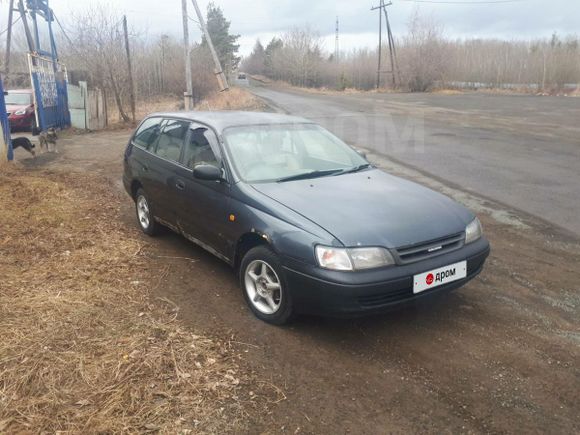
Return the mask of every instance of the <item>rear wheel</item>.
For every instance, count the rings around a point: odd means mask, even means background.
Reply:
[[[268,323],[280,325],[289,321],[293,314],[293,307],[291,295],[284,279],[283,271],[278,257],[272,250],[265,246],[259,246],[250,250],[243,258],[240,267],[240,283],[243,290],[245,300],[256,317]]]
[[[136,213],[138,222],[141,229],[144,233],[150,236],[154,235],[158,232],[159,226],[155,221],[153,217],[150,201],[149,200],[143,189],[138,189],[135,199]]]

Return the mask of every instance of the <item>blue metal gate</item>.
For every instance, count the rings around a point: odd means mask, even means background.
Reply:
[[[10,129],[8,117],[5,103],[4,92],[3,84],[0,78],[0,124],[2,132],[2,136],[0,139],[5,144],[5,148],[0,146],[0,149],[4,149],[6,152],[6,156],[8,160],[13,160],[13,151],[11,142]],[[6,157],[0,155],[0,162]]]
[[[36,54],[29,53],[29,65],[31,76],[31,81],[34,92],[37,125],[41,131],[51,128],[57,128],[61,129],[70,127],[70,113],[68,107],[67,82],[67,77],[66,68],[60,62],[54,61],[50,58],[41,56]]]

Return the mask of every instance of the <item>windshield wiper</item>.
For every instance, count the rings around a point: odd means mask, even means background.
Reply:
[[[316,170],[309,172],[294,175],[278,179],[277,182],[282,182],[307,179],[316,178],[331,175],[337,173],[342,172],[342,169],[331,169],[329,170]]]
[[[366,163],[354,167],[342,170],[338,173],[335,175],[340,175],[350,173],[354,173],[370,167],[371,165],[370,163]]]

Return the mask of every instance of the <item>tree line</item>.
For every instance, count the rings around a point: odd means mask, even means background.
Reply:
[[[580,84],[580,41],[577,35],[561,37],[555,33],[550,39],[538,39],[529,41],[489,39],[451,39],[446,37],[442,26],[430,19],[425,19],[416,13],[409,22],[406,35],[395,39],[398,66],[395,70],[396,86],[401,89],[422,92],[438,87],[456,87],[525,88],[531,90],[551,92],[564,90]],[[340,53],[339,60],[323,51],[320,35],[309,26],[292,28],[282,35],[275,37],[264,46],[258,39],[252,52],[242,63],[243,70],[251,74],[263,75],[273,80],[282,80],[297,86],[310,87],[324,87],[338,89],[352,88],[368,90],[377,86],[377,49],[363,48]],[[381,87],[392,87],[392,74],[383,73],[380,78]],[[383,69],[390,70],[388,48],[383,47]]]

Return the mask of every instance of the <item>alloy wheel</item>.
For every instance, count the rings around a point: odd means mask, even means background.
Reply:
[[[280,280],[273,268],[267,263],[261,260],[255,260],[250,263],[246,269],[244,279],[245,289],[249,300],[256,309],[264,314],[270,315],[276,313],[280,307],[282,300],[282,288]]]

